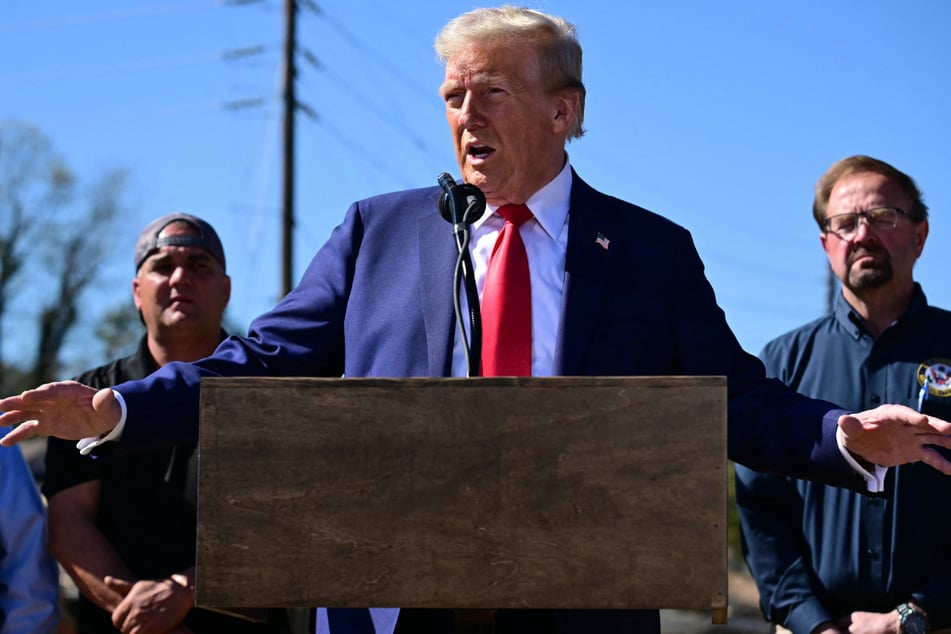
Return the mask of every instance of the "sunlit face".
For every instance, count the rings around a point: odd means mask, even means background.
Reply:
[[[133,282],[134,303],[141,313],[147,328],[154,337],[164,332],[179,332],[192,331],[198,336],[217,336],[222,316],[230,297],[230,278],[225,273],[220,263],[202,248],[193,246],[164,246],[143,262]],[[185,234],[195,234],[196,230],[186,223],[172,223],[161,232],[161,237]]]
[[[565,163],[564,146],[568,130],[577,112],[578,96],[574,94],[552,94],[543,88],[537,76],[534,49],[526,44],[471,44],[447,60],[445,81],[439,91],[446,104],[447,116],[463,181],[480,187],[491,204],[521,204],[556,176]]]
[[[902,215],[894,229],[874,229],[861,222],[852,241],[846,241],[831,233],[823,233],[820,238],[832,268],[845,290],[859,296],[869,290],[891,287],[907,287],[913,283],[913,267],[923,248],[928,232],[927,220],[917,223]],[[896,207],[908,213],[913,202],[899,185],[880,174],[872,172],[861,172],[848,175],[837,181],[831,193],[826,213],[826,218],[839,214],[865,211],[881,207]]]

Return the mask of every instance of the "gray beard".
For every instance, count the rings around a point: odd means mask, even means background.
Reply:
[[[846,283],[849,289],[856,291],[880,288],[886,285],[892,280],[894,273],[889,254],[881,245],[874,244],[857,248],[849,254],[848,271]],[[868,255],[879,257],[882,261],[866,266],[859,266],[855,265],[855,260]]]
[[[847,279],[849,288],[853,290],[858,290],[879,288],[885,286],[892,280],[894,272],[890,261],[885,261],[883,264],[874,268],[850,268]]]

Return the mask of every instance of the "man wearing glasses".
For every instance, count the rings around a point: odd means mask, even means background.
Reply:
[[[893,632],[910,634],[951,626],[951,550],[938,539],[951,525],[951,480],[924,464],[908,464],[891,471],[882,494],[867,496],[825,485],[758,473],[736,466],[736,489],[746,560],[759,588],[763,613],[768,620],[801,634],[857,631],[871,634]],[[771,341],[761,354],[768,372],[804,394],[860,409],[884,402],[903,403],[944,419],[951,414],[951,382],[947,379],[951,358],[951,312],[929,306],[921,288],[913,279],[913,269],[929,233],[928,212],[915,181],[889,164],[866,156],[851,156],[832,165],[816,184],[813,212],[821,231],[820,241],[842,289],[832,313]]]

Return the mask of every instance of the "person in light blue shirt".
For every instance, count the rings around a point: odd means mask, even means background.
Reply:
[[[0,634],[43,634],[56,631],[59,623],[58,596],[58,569],[47,548],[45,508],[29,468],[19,447],[0,447]]]

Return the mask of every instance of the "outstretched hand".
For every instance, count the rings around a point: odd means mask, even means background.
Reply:
[[[0,445],[9,446],[37,435],[45,435],[74,440],[101,435],[110,431],[117,425],[121,417],[121,407],[111,389],[97,390],[73,381],[65,381],[46,384],[18,395],[0,400],[0,426],[19,425],[0,440]]]
[[[887,467],[918,461],[924,462],[947,475],[951,475],[951,463],[930,445],[951,449],[951,423],[916,411],[908,407],[899,405],[883,405],[874,409],[841,416],[838,421],[838,433],[846,449],[868,462]]]

